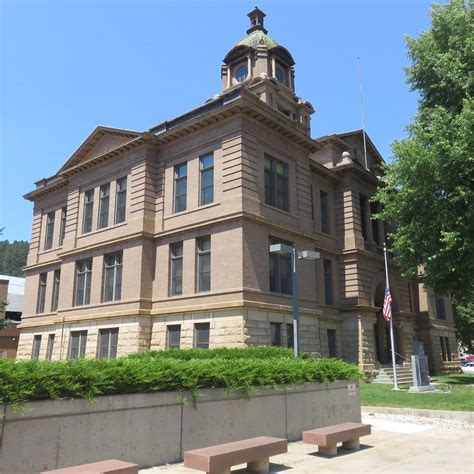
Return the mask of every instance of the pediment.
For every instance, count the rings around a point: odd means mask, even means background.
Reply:
[[[72,155],[60,169],[58,175],[66,170],[74,167],[95,157],[99,156],[124,144],[142,135],[138,132],[122,129],[111,128],[100,126],[93,131]]]

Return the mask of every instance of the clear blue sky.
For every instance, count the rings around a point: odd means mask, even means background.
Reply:
[[[257,1],[234,1],[84,0],[80,1],[0,0],[1,16],[1,109],[0,228],[6,226],[2,239],[30,239],[32,204],[22,198],[38,179],[53,175],[98,124],[142,131],[195,107],[220,91],[220,68],[222,59],[235,43],[245,35],[249,20],[246,15],[255,5]],[[290,51],[295,59],[297,94],[312,103],[316,110],[312,120],[312,137],[361,128],[356,57],[362,57],[365,104],[366,129],[385,159],[390,159],[390,142],[404,136],[404,128],[416,111],[417,94],[409,92],[402,68],[408,64],[404,35],[416,36],[429,27],[430,1],[420,0],[261,0],[256,4],[267,13],[265,24],[270,36]]]

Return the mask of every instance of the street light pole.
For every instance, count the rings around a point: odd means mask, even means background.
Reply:
[[[270,247],[270,253],[274,253],[280,255],[286,255],[291,257],[291,271],[292,293],[293,319],[293,324],[294,356],[298,358],[299,352],[299,307],[297,289],[297,263],[298,259],[315,260],[320,258],[319,252],[312,251],[310,250],[298,251],[290,245],[284,244],[272,244]]]
[[[294,350],[294,356],[298,358],[299,352],[299,307],[297,289],[297,264],[298,256],[296,248],[292,248],[292,294],[293,316],[293,328]]]

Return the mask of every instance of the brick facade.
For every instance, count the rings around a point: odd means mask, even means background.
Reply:
[[[70,331],[87,331],[85,357],[98,357],[100,329],[119,328],[117,356],[143,350],[167,348],[167,325],[180,325],[180,347],[196,347],[196,324],[209,323],[209,347],[271,345],[271,323],[279,323],[281,344],[286,346],[292,320],[291,295],[270,291],[269,239],[280,239],[291,243],[298,249],[318,250],[322,258],[316,262],[299,262],[299,286],[301,350],[329,356],[329,335],[334,335],[336,356],[360,365],[363,370],[372,371],[385,362],[384,325],[380,315],[380,290],[384,266],[381,247],[384,236],[383,222],[371,223],[368,198],[375,193],[383,159],[368,138],[366,170],[361,130],[314,140],[310,136],[311,105],[294,95],[293,60],[286,50],[270,42],[254,47],[238,43],[223,60],[223,93],[194,111],[140,133],[99,126],[54,176],[36,183],[37,187],[25,197],[34,202],[31,244],[28,258],[25,304],[17,359],[30,359],[34,335],[56,334],[51,359],[67,358],[70,345]],[[441,334],[450,338],[452,352],[456,352],[451,306],[446,298],[446,318],[441,329],[435,323],[432,308],[423,313],[421,302],[432,297],[401,277],[390,261],[395,324],[399,334],[398,353],[409,359],[413,339],[424,339],[435,368],[440,366],[435,340]],[[265,164],[271,158],[285,171],[287,209],[267,203]],[[122,259],[121,294],[118,300],[104,302],[105,256],[119,252]],[[198,238],[210,236],[210,291],[198,292]],[[77,262],[92,259],[89,304],[77,305]],[[201,156],[213,155],[213,202],[200,206],[202,189]],[[176,166],[186,163],[186,209],[176,213]],[[172,244],[182,243],[180,294],[172,294]],[[118,200],[117,183],[122,177],[127,179],[125,222],[114,223]],[[108,225],[99,230],[101,187],[109,182]],[[47,273],[45,312],[37,314],[40,274]],[[55,212],[52,249],[44,250],[48,213]],[[248,75],[241,83],[229,80],[235,65],[248,64]],[[93,196],[92,231],[84,232],[87,192],[90,200]],[[60,270],[58,308],[54,308],[54,270]],[[62,243],[60,225],[62,208],[67,208]],[[277,67],[285,71],[284,83],[274,77]],[[46,336],[44,336],[38,357],[46,357]],[[328,285],[332,293],[328,302]]]

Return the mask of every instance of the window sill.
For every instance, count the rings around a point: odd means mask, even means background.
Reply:
[[[92,235],[97,235],[97,234],[105,232],[112,229],[116,229],[126,225],[128,221],[126,221],[106,227],[92,231],[87,233],[83,233],[83,234],[77,236],[77,239],[80,239],[85,238]]]
[[[221,204],[218,202],[214,202],[209,204],[208,204],[192,209],[170,214],[165,217],[164,216],[164,220],[172,219],[172,218],[180,216],[189,214],[203,210],[219,206]]]
[[[46,254],[56,253],[62,249],[62,246],[57,246],[59,247],[56,247],[46,250],[39,251],[37,255],[39,256],[48,255]]]

